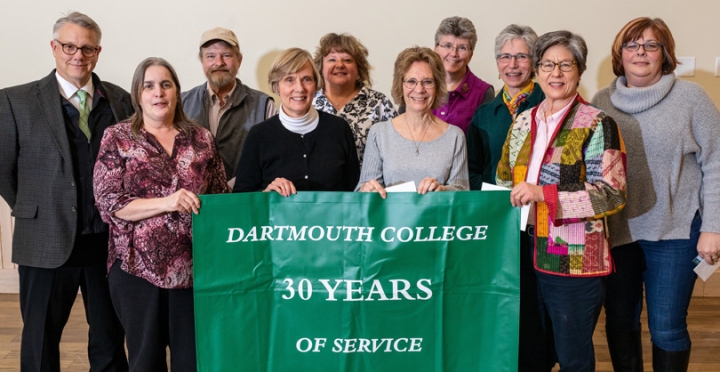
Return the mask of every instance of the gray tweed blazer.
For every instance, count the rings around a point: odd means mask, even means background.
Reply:
[[[55,268],[61,266],[69,257],[74,245],[77,226],[77,190],[69,139],[67,135],[57,80],[54,72],[39,81],[0,90],[0,195],[9,205],[15,218],[12,253],[12,262],[21,265],[45,268]],[[101,86],[105,93],[117,123],[129,117],[133,112],[129,94],[120,87],[101,81],[94,73],[92,77],[96,87]],[[103,123],[106,127],[116,123]]]

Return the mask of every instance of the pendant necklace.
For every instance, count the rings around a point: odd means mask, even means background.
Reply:
[[[416,149],[415,154],[417,156],[419,156],[419,146],[428,130],[430,125],[432,122],[426,124],[426,126],[425,131],[424,131],[422,136],[419,141],[415,141],[412,131],[407,120],[407,115],[404,116],[404,117],[406,124],[407,127],[410,133],[411,137],[412,140]]]

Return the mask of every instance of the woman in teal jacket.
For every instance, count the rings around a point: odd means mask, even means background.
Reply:
[[[480,106],[474,115],[467,137],[468,160],[471,190],[480,190],[483,182],[495,183],[496,168],[501,156],[501,150],[510,126],[517,114],[527,109],[538,105],[545,97],[538,85],[532,81],[534,74],[534,66],[531,54],[531,50],[537,36],[531,27],[512,24],[503,29],[495,40],[495,54],[500,79],[504,82],[504,86],[500,93],[491,101]]]

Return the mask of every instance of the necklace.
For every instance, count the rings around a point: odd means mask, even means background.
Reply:
[[[404,119],[405,121],[413,142],[416,149],[415,154],[417,156],[419,156],[419,146],[428,130],[430,125],[432,122],[432,120],[426,124],[424,122],[425,127],[425,131],[423,132],[422,136],[419,141],[415,141],[412,131],[407,120],[407,115],[404,115]]]

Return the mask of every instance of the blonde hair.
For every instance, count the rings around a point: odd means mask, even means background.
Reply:
[[[442,60],[438,54],[431,49],[423,47],[414,46],[404,50],[398,54],[394,67],[393,80],[391,91],[392,97],[398,105],[405,105],[403,90],[403,81],[406,74],[414,62],[424,62],[428,64],[432,73],[435,85],[433,101],[431,109],[435,109],[443,105],[447,98],[448,92],[445,77],[446,74]]]
[[[289,48],[279,53],[273,62],[268,75],[268,83],[273,93],[279,94],[278,83],[285,76],[296,73],[302,69],[308,62],[313,70],[313,76],[317,90],[321,89],[323,85],[323,80],[314,63],[311,54],[306,50],[299,48]]]

